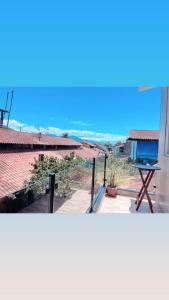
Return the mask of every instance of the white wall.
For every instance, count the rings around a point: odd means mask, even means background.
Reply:
[[[159,212],[164,212],[169,213],[169,156],[166,155],[166,133],[169,129],[169,88],[163,88],[162,90],[161,111],[161,125],[160,132],[159,153],[159,166],[161,167],[161,171],[158,172],[157,179],[157,194],[156,198],[157,204],[157,208]]]
[[[130,156],[132,160],[136,160],[137,146],[137,141],[132,141],[131,144],[131,155]]]

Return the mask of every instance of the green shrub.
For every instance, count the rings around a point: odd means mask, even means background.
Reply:
[[[70,195],[72,190],[73,178],[75,175],[80,166],[82,166],[84,162],[81,158],[77,157],[76,158],[72,152],[69,156],[65,156],[64,159],[61,160],[55,157],[49,157],[45,156],[43,161],[35,160],[33,164],[32,176],[30,180],[26,185],[26,191],[31,190],[33,190],[35,195],[40,195],[45,193],[47,188],[49,187],[49,173],[55,173],[56,175],[56,179],[55,183],[57,188],[55,190],[56,196],[62,197],[66,197]]]

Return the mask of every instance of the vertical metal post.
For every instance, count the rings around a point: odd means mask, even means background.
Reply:
[[[95,172],[96,160],[97,159],[93,158],[93,162],[92,175],[92,180],[91,195],[91,208],[90,213],[94,212],[93,211],[93,202],[94,198],[95,186]]]
[[[107,154],[105,154],[104,167],[104,180],[103,187],[106,187],[106,183],[107,179],[106,177],[107,165],[107,158],[108,158]]]
[[[49,213],[53,213],[54,211],[54,200],[55,184],[55,175],[54,173],[50,173],[49,176],[49,188],[50,194],[48,206],[48,211]]]
[[[13,101],[14,92],[12,91],[11,97],[11,101],[9,110],[8,115],[7,127],[9,127],[9,123],[12,109]]]

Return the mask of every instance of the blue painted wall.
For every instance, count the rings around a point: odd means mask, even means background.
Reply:
[[[136,154],[137,158],[150,159],[157,160],[158,158],[158,141],[137,141],[137,152]]]

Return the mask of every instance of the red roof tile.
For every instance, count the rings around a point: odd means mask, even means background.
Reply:
[[[65,138],[59,137],[50,136],[42,134],[40,138],[40,136],[39,134],[33,133],[21,132],[15,131],[10,129],[0,128],[0,143],[5,144],[13,144],[32,145],[36,145],[61,146],[79,146],[79,148],[81,144],[74,140],[69,138]]]
[[[129,134],[129,140],[159,140],[160,132],[159,130],[131,130]]]

